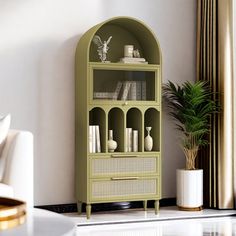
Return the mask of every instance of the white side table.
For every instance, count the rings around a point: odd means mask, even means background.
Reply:
[[[70,219],[65,216],[50,211],[34,208],[30,209],[28,209],[26,221],[25,223],[21,225],[11,229],[3,230],[5,231],[0,231],[0,235],[3,236],[75,236],[76,234],[76,225]]]

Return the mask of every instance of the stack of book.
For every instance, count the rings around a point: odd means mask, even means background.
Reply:
[[[145,58],[128,57],[123,57],[125,58],[121,58],[120,61],[122,63],[139,64],[148,64],[148,63],[145,59]]]
[[[94,92],[94,99],[114,99],[114,97],[115,93],[113,92]]]
[[[89,152],[92,153],[100,153],[101,151],[100,133],[100,130],[98,125],[90,125],[89,128]]]
[[[138,130],[134,130],[131,128],[126,128],[126,139],[125,148],[125,152],[138,152]]]

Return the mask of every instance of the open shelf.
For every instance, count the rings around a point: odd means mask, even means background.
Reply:
[[[160,141],[161,137],[160,128],[160,112],[154,108],[150,108],[145,111],[144,120],[144,134],[145,138],[147,134],[146,127],[152,127],[150,134],[153,139],[153,147],[152,151],[160,151]]]
[[[114,62],[119,62],[120,58],[124,57],[124,45],[134,45],[134,48],[139,50],[140,56],[145,58],[149,64],[160,64],[160,50],[155,37],[151,31],[144,25],[129,19],[125,18],[117,18],[103,25],[96,31],[96,35],[100,36],[101,40],[106,41],[111,35],[112,38],[109,44],[109,48],[107,56],[107,60]],[[97,51],[97,47],[94,43],[90,43],[89,60],[91,62],[98,62],[99,60]]]
[[[113,141],[114,139],[117,143],[117,150],[116,148],[115,152],[124,152],[124,115],[123,111],[119,108],[113,108],[109,111],[108,116],[108,128],[107,132],[108,134],[108,130],[113,130]]]
[[[90,111],[89,112],[89,126],[98,126],[99,128],[100,142],[101,148],[101,152],[105,153],[106,151],[106,145],[105,147],[106,141],[106,116],[104,110],[101,108],[97,108],[99,107],[95,108],[94,108]],[[91,138],[90,139],[89,137],[88,142],[91,142]],[[96,143],[96,139],[95,137],[95,141]],[[96,130],[95,132],[97,132]],[[96,137],[96,134],[95,135]]]
[[[126,119],[126,128],[132,129],[131,136],[131,152],[135,151],[136,152],[142,152],[142,114],[140,110],[136,108],[132,108],[127,112]],[[127,134],[125,140],[126,147],[128,143],[130,145],[129,134]],[[138,136],[137,140],[136,140],[134,132],[135,132],[137,131]],[[135,145],[137,148],[136,150],[134,147]],[[138,146],[136,146],[136,141],[137,143]]]

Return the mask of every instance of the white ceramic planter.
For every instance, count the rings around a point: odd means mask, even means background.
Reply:
[[[177,206],[184,210],[199,210],[202,208],[203,202],[203,171],[202,169],[196,170],[190,170],[178,169],[176,175],[177,173]]]

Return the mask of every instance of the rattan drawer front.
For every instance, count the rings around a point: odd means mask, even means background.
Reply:
[[[118,180],[118,178],[115,180],[93,181],[92,184],[92,199],[94,200],[98,199],[115,198],[135,198],[135,196],[152,195],[158,195],[158,185],[157,187],[158,181],[156,178],[148,179],[129,179],[125,180],[125,179]]]
[[[133,173],[145,174],[148,173],[157,173],[158,167],[158,160],[160,160],[156,157],[144,157],[146,158],[138,157],[133,157],[131,158],[110,158],[92,159],[91,162],[91,175],[92,177],[97,176],[95,177],[110,175],[116,175],[128,173],[132,174]]]

